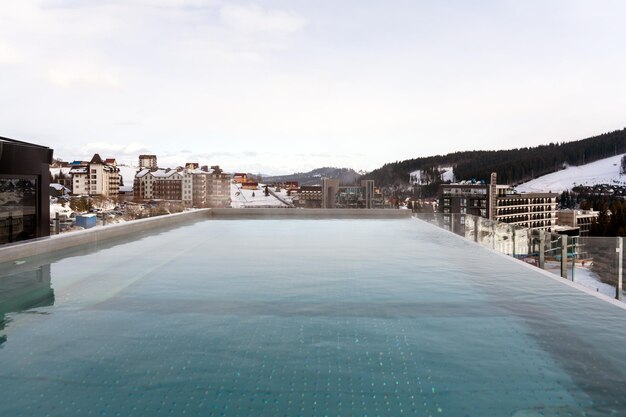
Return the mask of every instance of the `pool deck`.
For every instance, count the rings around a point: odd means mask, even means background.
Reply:
[[[83,230],[64,233],[57,235],[10,244],[0,245],[0,263],[13,261],[28,257],[51,253],[70,248],[85,245],[91,245],[105,240],[124,237],[158,228],[171,227],[184,223],[209,219],[253,219],[266,218],[277,219],[281,218],[292,219],[409,219],[412,214],[410,210],[376,209],[295,209],[281,208],[215,209],[207,208],[136,220]]]

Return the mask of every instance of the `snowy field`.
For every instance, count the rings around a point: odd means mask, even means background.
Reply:
[[[577,185],[616,184],[626,185],[626,175],[621,175],[620,170],[621,160],[624,155],[622,154],[580,166],[570,166],[563,170],[549,174],[519,185],[515,187],[518,192],[547,192],[560,193],[570,189]]]

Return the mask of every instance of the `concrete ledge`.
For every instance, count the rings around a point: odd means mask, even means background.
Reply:
[[[312,209],[300,208],[296,209],[290,208],[242,208],[238,209],[226,208],[215,208],[211,209],[210,216],[214,218],[229,218],[233,219],[248,218],[287,218],[310,219],[360,219],[364,218],[377,219],[406,219],[411,218],[411,210],[387,209]]]
[[[0,246],[0,263],[43,254],[51,253],[78,246],[91,246],[105,240],[123,237],[132,234],[175,225],[188,222],[207,219],[211,209],[200,209],[197,210],[142,219],[79,231],[65,233],[48,237],[10,244]]]
[[[93,248],[104,241],[161,228],[165,228],[185,223],[213,218],[218,219],[284,218],[291,219],[402,219],[411,217],[411,211],[407,210],[379,209],[300,209],[278,208],[256,208],[238,209],[227,208],[223,209],[201,209],[168,215],[159,216],[73,232],[11,244],[0,245],[0,263],[12,261],[34,256],[48,254],[77,247]]]

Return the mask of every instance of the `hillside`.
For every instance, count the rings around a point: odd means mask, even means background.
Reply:
[[[419,170],[424,171],[436,169],[441,166],[454,166],[454,178],[460,180],[467,179],[488,180],[491,172],[498,173],[498,183],[519,184],[559,170],[567,166],[578,166],[619,154],[626,153],[626,128],[581,140],[537,146],[496,151],[466,151],[389,163],[369,173],[364,177],[375,180],[379,184],[384,185],[407,184],[411,173]]]
[[[321,178],[330,178],[339,179],[341,185],[352,185],[360,179],[361,175],[352,169],[342,168],[325,167],[302,173],[297,173],[288,175],[264,177],[263,181],[267,183],[293,181],[297,181],[301,185],[317,185],[321,183]]]
[[[581,185],[591,186],[599,184],[620,185],[626,185],[626,175],[621,174],[621,160],[624,155],[617,155],[580,166],[569,166],[564,169],[535,179],[517,186],[516,190],[520,192],[544,192],[549,191],[559,193],[564,191],[571,190],[574,186]]]

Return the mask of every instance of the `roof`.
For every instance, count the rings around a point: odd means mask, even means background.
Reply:
[[[6,142],[13,143],[24,146],[34,147],[44,149],[50,149],[48,147],[27,142],[17,140],[5,137],[0,137],[0,142]]]
[[[108,164],[116,164],[116,159],[114,158],[106,158],[104,162]]]
[[[137,172],[135,176],[137,178],[141,178],[145,176],[147,174],[151,172],[151,170],[147,168],[144,168]]]
[[[97,153],[95,153],[90,162],[90,163],[95,164],[102,164],[104,163],[101,158],[99,154]]]
[[[69,173],[72,174],[86,174],[88,169],[86,166],[74,166],[70,169]]]
[[[57,183],[50,183],[50,187],[51,187],[59,191],[62,191],[64,189],[68,191],[70,191],[69,189],[61,184]]]

